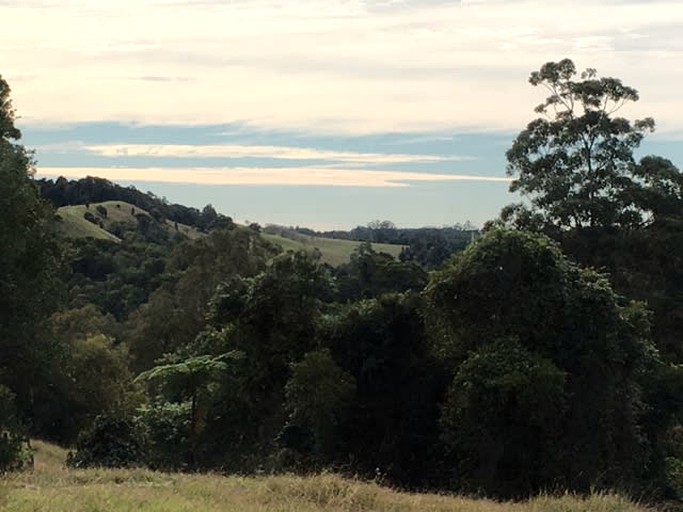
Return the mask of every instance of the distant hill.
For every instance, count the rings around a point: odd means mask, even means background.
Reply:
[[[67,180],[64,176],[55,180],[43,179],[36,180],[42,197],[50,202],[57,208],[65,206],[85,205],[93,203],[104,203],[110,201],[124,202],[143,210],[150,216],[159,221],[167,220],[192,227],[203,232],[219,227],[226,227],[232,224],[232,218],[219,214],[209,203],[202,210],[177,204],[171,204],[164,198],[160,198],[149,192],[142,192],[131,186],[125,187],[116,184],[102,178],[88,177],[77,180]]]
[[[147,211],[124,201],[104,201],[104,202],[64,206],[57,209],[59,232],[68,238],[83,238],[88,237],[116,242],[120,242],[124,232],[138,229],[142,218],[147,217],[149,222],[156,223]],[[320,250],[322,262],[335,266],[348,262],[352,253],[363,242],[309,236],[292,232],[278,234],[262,232],[260,236],[281,247],[283,251],[292,250]],[[204,235],[196,228],[168,220],[163,220],[159,225],[170,236],[177,234],[193,239]],[[387,244],[372,244],[376,251],[387,253],[397,258],[404,246]]]
[[[68,238],[79,238],[90,237],[118,242],[126,231],[141,229],[143,224],[154,225],[171,236],[178,234],[188,238],[196,238],[202,235],[196,228],[168,220],[157,221],[145,210],[123,201],[105,201],[98,203],[92,203],[77,205],[63,206],[57,209],[58,231]]]
[[[399,228],[389,221],[374,221],[365,226],[359,226],[347,231],[340,230],[332,231],[316,231],[305,228],[285,228],[278,226],[268,226],[266,230],[295,240],[306,236],[316,239],[334,240],[339,241],[371,242],[376,250],[387,252],[404,261],[412,261],[419,264],[427,270],[437,269],[449,258],[454,254],[461,251],[479,235],[479,231],[469,224],[440,227]],[[398,252],[394,251],[398,247]]]
[[[313,250],[318,249],[321,254],[321,261],[333,266],[337,266],[349,262],[351,255],[363,242],[349,240],[335,239],[299,234],[293,234],[283,233],[277,234],[273,233],[263,232],[262,236],[273,243],[282,247],[284,251],[291,250]],[[397,259],[404,247],[400,245],[386,244],[373,244],[373,248],[378,252],[386,252]]]
[[[61,177],[55,180],[37,179],[42,197],[53,203],[61,217],[60,232],[71,238],[90,237],[115,241],[120,239],[125,229],[138,227],[145,231],[145,239],[159,241],[166,235],[180,234],[192,238],[215,229],[235,226],[231,218],[220,214],[208,203],[202,210],[172,203],[149,192],[142,192],[131,186],[123,187],[102,178],[90,177],[71,181]],[[468,224],[443,227],[399,228],[389,221],[376,221],[347,231],[318,232],[305,228],[288,228],[280,226],[266,226],[261,235],[286,250],[320,250],[322,261],[335,266],[348,262],[351,254],[362,242],[371,242],[376,251],[387,253],[404,261],[414,261],[429,270],[437,268],[453,254],[462,250],[480,233]],[[105,208],[106,216],[97,209]],[[256,223],[252,228],[261,229]],[[138,215],[144,215],[153,222]]]

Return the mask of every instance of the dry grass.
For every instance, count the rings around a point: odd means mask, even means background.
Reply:
[[[36,466],[34,471],[8,477],[0,486],[0,510],[18,512],[38,511],[101,512],[137,511],[150,512],[230,511],[241,512],[533,512],[646,512],[645,508],[614,495],[595,495],[585,499],[570,496],[558,497],[540,497],[525,503],[502,503],[449,496],[401,493],[370,483],[364,483],[330,474],[324,474],[313,477],[284,476],[249,478],[212,475],[167,474],[141,470],[71,470],[63,467],[64,451],[44,443],[36,442]]]

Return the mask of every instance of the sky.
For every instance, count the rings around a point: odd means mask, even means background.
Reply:
[[[579,69],[596,68],[601,76],[614,76],[638,90],[642,99],[619,112],[630,119],[654,116],[658,130],[643,143],[640,153],[664,156],[683,169],[683,2],[623,0],[528,1],[524,0],[89,0],[0,0],[0,74],[10,85],[24,144],[36,150],[38,176],[76,178],[93,175],[155,193],[171,201],[201,208],[208,203],[235,220],[306,226],[319,229],[348,228],[384,218],[400,226],[447,225],[469,221],[478,226],[497,216],[502,206],[520,199],[509,193],[504,156],[516,134],[535,116],[532,108],[544,99],[543,91],[528,85],[528,75],[546,62],[570,57]]]

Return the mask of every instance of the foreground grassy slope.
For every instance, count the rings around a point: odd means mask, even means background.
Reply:
[[[0,510],[13,512],[46,511],[91,512],[96,511],[119,512],[134,510],[144,512],[192,512],[196,511],[259,512],[480,512],[646,512],[645,508],[631,503],[617,496],[597,495],[584,499],[568,496],[558,498],[542,497],[523,503],[501,503],[430,494],[411,494],[398,492],[372,484],[346,479],[333,475],[306,477],[284,476],[252,478],[189,474],[166,474],[140,470],[70,470],[63,467],[64,451],[44,443],[36,442],[36,463],[34,471],[6,477],[0,481]]]
[[[348,262],[352,253],[362,242],[347,240],[316,237],[301,234],[297,234],[295,238],[286,237],[279,235],[266,233],[262,233],[262,236],[273,243],[281,246],[285,251],[290,250],[311,250],[318,249],[321,253],[321,262],[329,264],[333,266],[337,266]],[[400,245],[373,243],[374,250],[387,253],[397,258],[403,247]]]

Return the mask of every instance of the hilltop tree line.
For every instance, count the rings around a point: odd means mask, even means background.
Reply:
[[[194,240],[177,237],[149,240],[132,228],[119,242],[62,239],[55,234],[53,208],[40,198],[30,153],[20,144],[6,82],[0,80],[0,200],[5,214],[0,220],[0,353],[0,468],[18,468],[27,457],[26,438],[36,435],[74,448],[68,463],[76,467],[141,465],[164,470],[213,470],[235,472],[336,470],[408,488],[427,488],[521,498],[540,491],[614,489],[673,504],[683,499],[683,348],[680,325],[683,279],[683,176],[669,160],[652,155],[637,161],[632,155],[655,121],[619,118],[621,107],[639,99],[636,91],[613,78],[602,78],[590,69],[578,75],[572,60],[547,63],[531,75],[530,84],[546,88],[551,96],[535,110],[539,115],[515,139],[507,155],[513,190],[522,194],[525,202],[505,208],[473,243],[442,262],[421,265],[407,256],[401,262],[375,250],[368,239],[344,266],[324,266],[313,252],[283,252],[253,230],[230,223],[202,224],[207,234]],[[370,232],[395,230],[387,225],[369,227]],[[57,180],[62,191],[81,187]]]
[[[151,192],[143,193],[132,186],[124,187],[102,178],[88,176],[82,179],[70,181],[63,177],[52,180],[43,178],[35,180],[39,188],[41,196],[56,207],[94,203],[115,200],[126,202],[146,211],[157,221],[168,220],[197,228],[201,231],[206,231],[223,227],[228,227],[232,221],[229,217],[219,214],[211,204],[207,204],[202,210],[177,204],[171,204],[164,198],[157,197]]]

